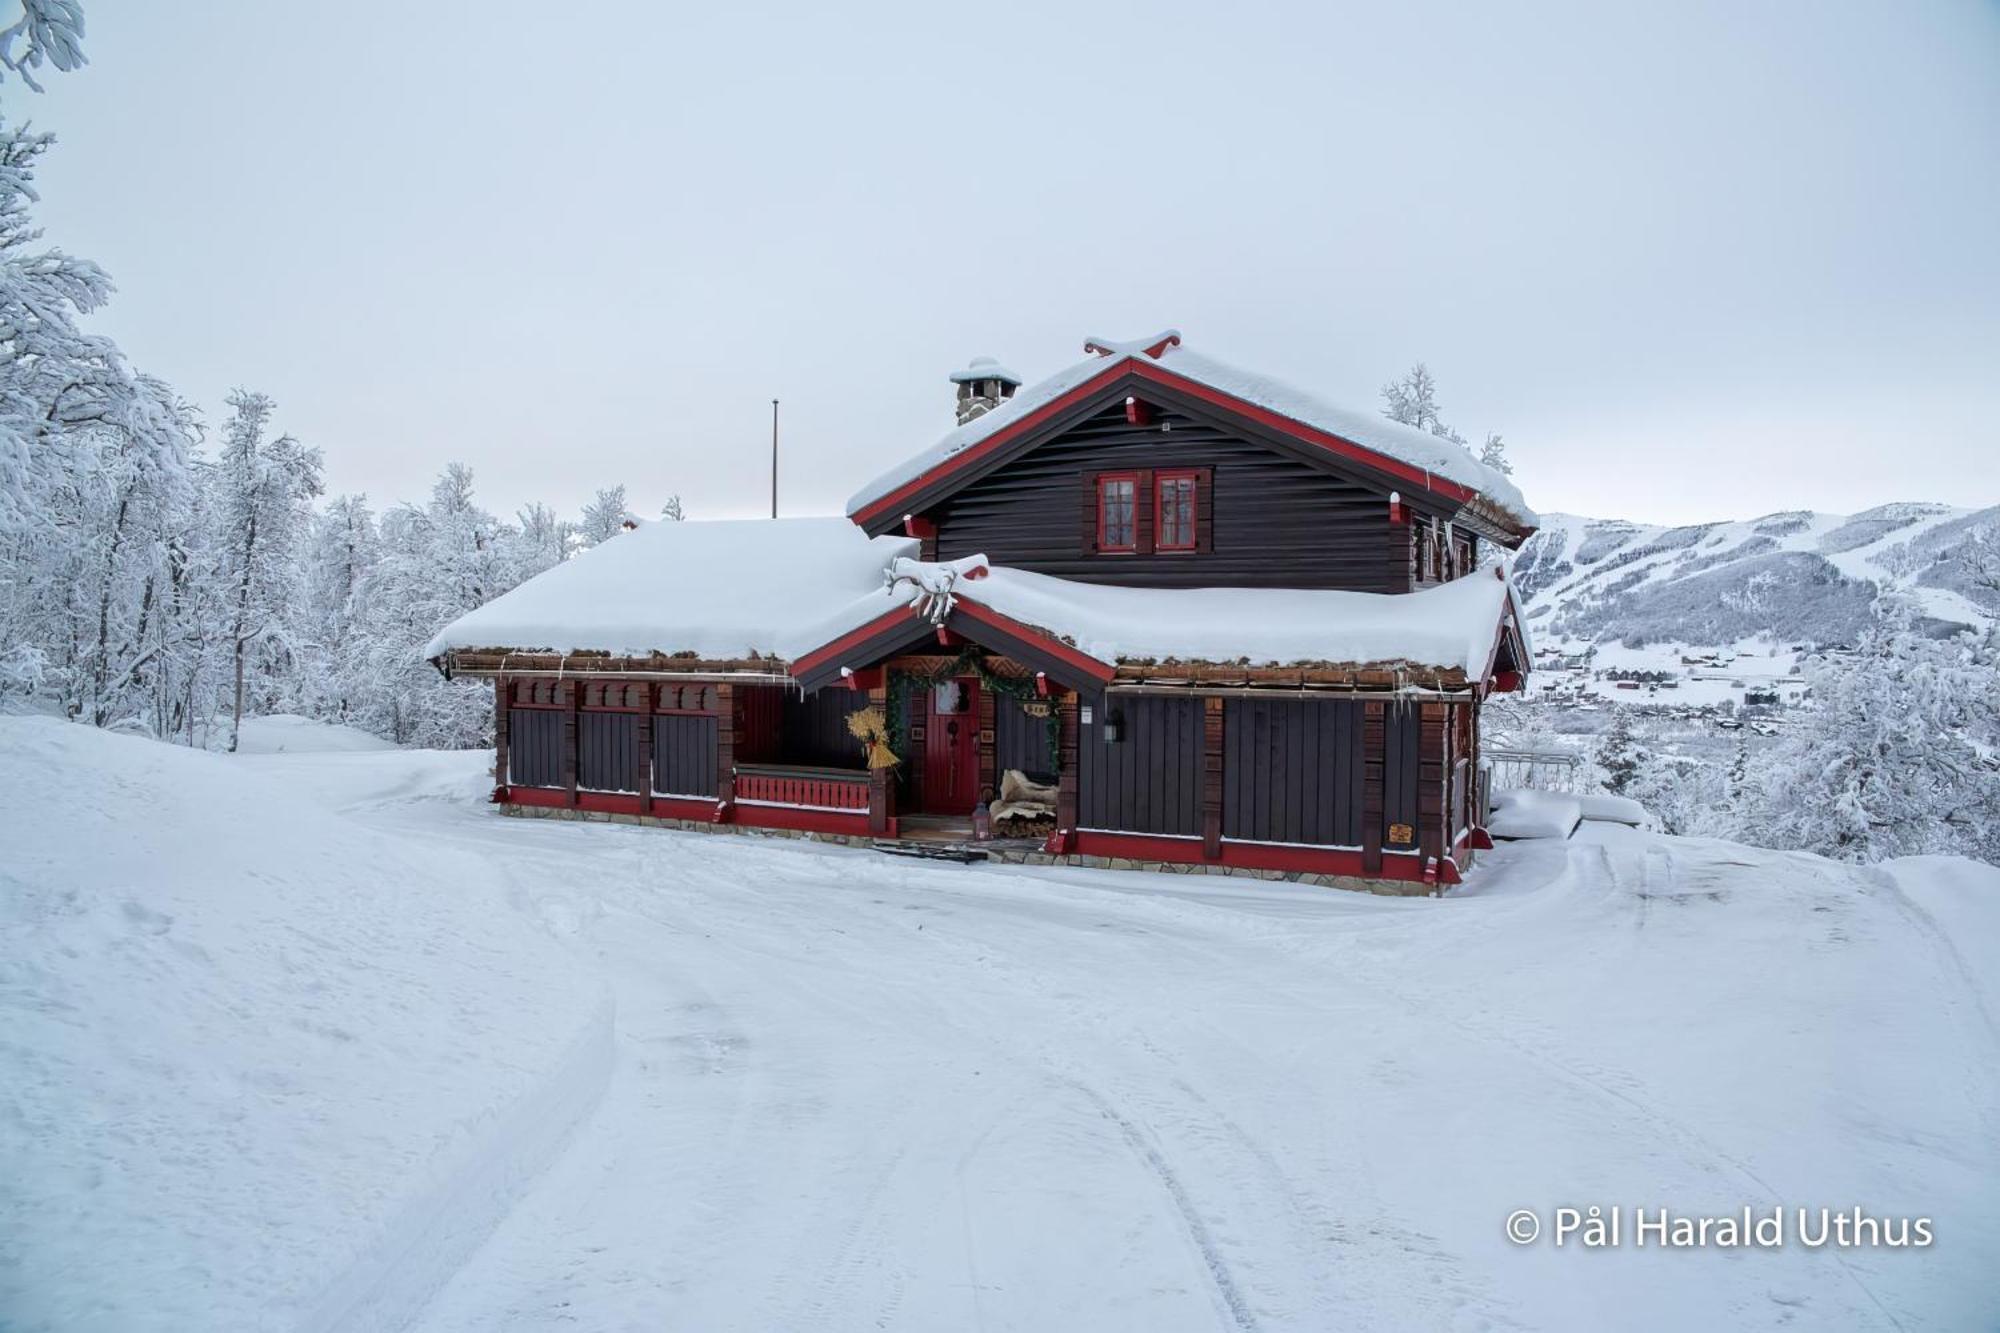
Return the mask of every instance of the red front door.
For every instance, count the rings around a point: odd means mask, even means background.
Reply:
[[[972,812],[977,801],[978,758],[977,743],[980,686],[976,677],[962,677],[933,687],[929,692],[921,796],[924,810],[933,814],[966,815]]]

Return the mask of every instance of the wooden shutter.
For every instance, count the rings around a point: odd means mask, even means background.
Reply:
[[[1086,471],[1082,476],[1082,528],[1080,536],[1080,550],[1086,555],[1098,553],[1098,529],[1099,525],[1098,498],[1098,477]]]
[[[1155,521],[1156,499],[1154,492],[1154,472],[1150,469],[1137,470],[1134,488],[1134,547],[1138,554],[1149,555],[1155,552]]]
[[[1203,467],[1195,470],[1196,476],[1195,551],[1201,555],[1212,552],[1213,467]]]

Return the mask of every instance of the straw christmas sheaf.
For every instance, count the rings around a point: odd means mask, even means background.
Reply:
[[[866,752],[868,769],[878,769],[892,767],[900,763],[900,759],[889,747],[885,721],[880,710],[872,706],[857,711],[847,718],[849,732],[862,742]]]

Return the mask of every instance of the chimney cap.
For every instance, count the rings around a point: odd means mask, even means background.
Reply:
[[[1019,387],[1023,383],[1022,379],[991,356],[977,356],[970,361],[965,369],[951,373],[949,381],[960,384],[985,380],[996,380]]]

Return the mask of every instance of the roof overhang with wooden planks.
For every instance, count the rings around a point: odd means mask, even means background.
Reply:
[[[430,659],[446,677],[487,678],[493,677],[554,678],[609,675],[645,679],[673,679],[695,681],[740,681],[754,683],[790,683],[787,664],[780,658],[710,659],[662,654],[623,656],[593,652],[528,652],[492,648],[486,649],[451,649]]]

